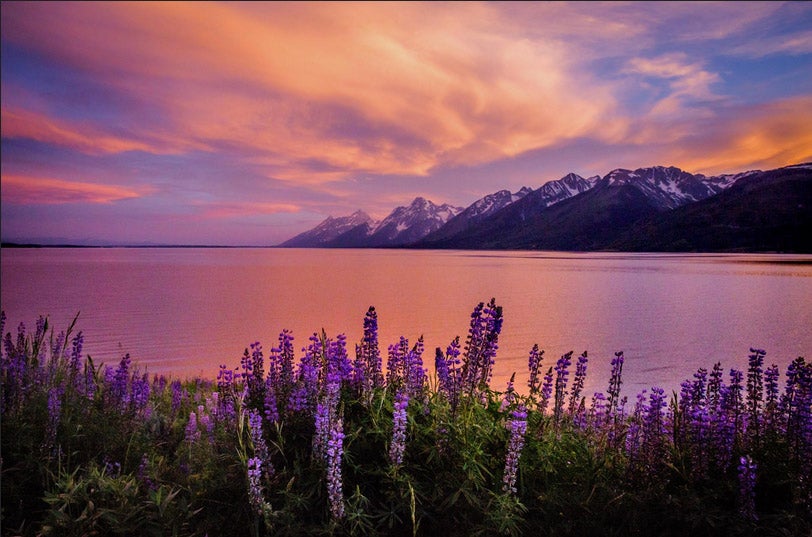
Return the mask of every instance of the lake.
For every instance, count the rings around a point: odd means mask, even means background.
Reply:
[[[673,391],[700,367],[710,368],[717,360],[726,368],[746,369],[750,346],[767,350],[766,362],[779,364],[782,376],[791,359],[812,356],[812,256],[759,254],[641,254],[536,252],[205,248],[2,248],[2,307],[8,318],[5,330],[15,332],[20,321],[32,329],[38,315],[46,315],[59,332],[80,312],[77,328],[85,333],[85,349],[96,361],[114,365],[125,352],[148,373],[215,378],[221,363],[235,369],[246,346],[259,340],[266,351],[276,344],[281,329],[293,330],[297,350],[306,345],[310,333],[324,329],[329,337],[345,332],[351,357],[363,331],[363,317],[370,305],[377,309],[382,353],[403,334],[412,344],[423,334],[426,348],[424,363],[432,373],[435,346],[445,348],[456,335],[465,340],[471,311],[477,303],[495,297],[505,314],[492,387],[501,391],[514,370],[519,384],[527,382],[527,354],[535,342],[544,350],[544,369],[567,351],[590,352],[586,392],[605,391],[613,352],[625,351],[623,393],[632,399],[639,390],[657,385]]]

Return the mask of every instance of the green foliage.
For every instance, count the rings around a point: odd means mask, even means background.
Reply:
[[[250,505],[247,461],[258,453],[247,424],[246,405],[263,405],[258,391],[244,399],[236,387],[224,389],[201,379],[190,379],[173,388],[166,379],[152,378],[147,400],[136,405],[131,385],[129,399],[118,396],[112,371],[87,359],[79,369],[42,329],[21,339],[4,354],[2,385],[2,535],[94,535],[388,535],[509,535],[801,535],[810,532],[812,517],[799,499],[799,486],[793,479],[805,461],[802,454],[788,459],[788,442],[779,435],[766,435],[753,456],[761,464],[757,492],[760,520],[745,520],[737,513],[735,472],[721,471],[712,479],[696,479],[689,445],[666,442],[667,455],[656,477],[638,479],[622,444],[602,429],[579,425],[565,412],[557,418],[530,411],[515,493],[505,493],[502,481],[510,435],[503,394],[486,389],[464,396],[453,407],[442,393],[432,392],[409,400],[404,459],[396,468],[387,457],[393,434],[394,388],[379,386],[362,396],[347,387],[339,393],[344,436],[342,467],[345,512],[342,519],[331,519],[322,460],[313,453],[313,410],[285,413],[279,421],[265,421],[261,433],[271,468],[260,481],[265,504],[259,512]],[[535,409],[533,399],[517,395],[515,401]],[[143,376],[137,371],[128,371],[130,385]],[[222,402],[229,397],[234,414],[228,415]],[[12,356],[24,365],[17,376]],[[671,407],[676,420],[680,419],[677,401]],[[189,431],[193,411],[199,425]]]

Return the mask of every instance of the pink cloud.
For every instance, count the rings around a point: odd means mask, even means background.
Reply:
[[[0,120],[2,124],[2,137],[7,138],[24,138],[69,147],[78,151],[90,154],[117,153],[136,150],[145,151],[156,151],[153,146],[134,140],[114,136],[105,133],[96,126],[61,120],[26,110],[14,109],[3,107]]]
[[[199,203],[195,204],[196,208],[202,211],[201,217],[206,218],[230,218],[243,216],[272,215],[282,213],[297,213],[301,211],[301,207],[295,204],[289,203],[257,202],[214,202],[212,203]]]
[[[22,176],[4,174],[0,179],[2,186],[2,198],[4,203],[18,204],[48,204],[87,203],[104,204],[127,199],[143,197],[152,191],[147,188],[136,188],[114,185],[62,180],[54,178]]]

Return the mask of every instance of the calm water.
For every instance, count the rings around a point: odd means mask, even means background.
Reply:
[[[611,356],[620,349],[626,354],[623,392],[631,398],[640,390],[654,385],[674,389],[697,369],[721,361],[725,368],[745,368],[750,346],[767,349],[767,362],[779,364],[782,374],[795,356],[812,358],[812,256],[754,255],[573,254],[553,252],[504,252],[254,249],[2,249],[2,307],[8,317],[6,329],[14,331],[21,320],[31,327],[39,314],[48,315],[59,331],[80,311],[78,329],[85,333],[85,349],[97,362],[116,363],[125,352],[150,373],[215,377],[220,363],[236,368],[245,347],[258,340],[269,350],[282,329],[292,329],[299,350],[312,332],[324,329],[330,337],[345,332],[351,352],[361,336],[363,316],[371,304],[378,312],[382,350],[403,335],[413,343],[422,333],[427,348],[424,359],[432,372],[435,346],[445,347],[457,334],[464,340],[473,306],[494,296],[504,309],[505,318],[493,387],[501,390],[512,372],[517,371],[517,384],[526,382],[526,355],[535,342],[543,349],[548,366],[564,352],[589,350],[587,390],[605,390]]]

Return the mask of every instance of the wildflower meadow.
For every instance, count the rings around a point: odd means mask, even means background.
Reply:
[[[377,314],[371,306],[363,318],[363,339],[350,349],[345,336],[314,332],[302,345],[286,330],[270,348],[253,342],[233,369],[223,364],[216,379],[173,379],[141,372],[127,354],[108,366],[83,353],[83,335],[75,323],[59,333],[41,316],[32,331],[20,324],[15,335],[5,331],[5,313],[0,317],[1,350],[2,530],[3,536],[166,535],[233,536],[288,535],[531,535],[536,536],[715,535],[812,536],[812,365],[799,356],[783,372],[767,362],[765,350],[749,349],[747,370],[725,369],[720,362],[689,374],[677,394],[655,386],[638,394],[623,393],[623,352],[597,360],[612,360],[605,392],[584,393],[591,355],[569,353],[550,360],[537,345],[528,351],[526,384],[490,385],[504,318],[494,299],[475,306],[465,340],[455,336],[445,349],[425,350],[422,338],[411,342],[402,337],[384,349],[379,345]]]

